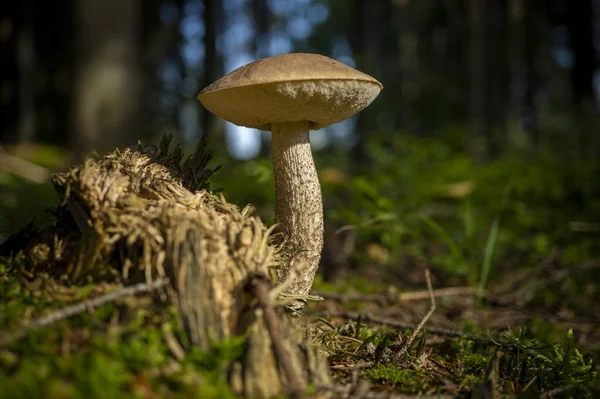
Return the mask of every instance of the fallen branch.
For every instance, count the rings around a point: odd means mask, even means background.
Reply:
[[[528,269],[520,273],[516,276],[508,280],[508,282],[504,284],[500,284],[494,291],[496,296],[502,297],[511,295],[515,295],[517,287],[520,287],[519,291],[528,285],[529,282],[538,280],[534,277],[540,274],[550,268],[553,267],[556,261],[560,260],[561,255],[561,251],[555,247],[550,252],[538,265],[530,269]]]
[[[35,331],[74,316],[87,310],[91,311],[95,308],[122,298],[128,296],[149,292],[165,286],[169,283],[169,278],[163,278],[149,283],[141,283],[130,286],[124,287],[118,290],[98,297],[91,300],[85,300],[81,302],[52,312],[39,318],[30,321],[26,321],[16,332],[4,336],[0,338],[0,348],[23,338],[31,331]]]
[[[435,297],[458,296],[465,296],[470,295],[483,296],[487,296],[487,291],[472,287],[449,287],[445,288],[437,289],[432,292],[428,290],[402,293],[398,294],[393,292],[380,294],[350,294],[316,291],[311,292],[313,295],[317,295],[326,300],[332,300],[338,302],[358,301],[361,302],[376,302],[382,304],[394,304],[408,301],[421,300],[431,298],[431,293]]]
[[[539,397],[541,399],[549,398],[553,398],[577,387],[576,386],[575,384],[565,386],[561,387],[542,393]]]
[[[359,398],[366,399],[411,399],[415,398],[424,399],[449,399],[455,397],[452,395],[412,395],[400,394],[388,391],[376,391],[361,392],[362,394]],[[350,384],[346,385],[322,385],[318,386],[318,391],[326,391],[345,396],[353,393],[354,387]]]
[[[570,277],[596,268],[600,268],[600,259],[593,259],[576,266],[566,267],[550,275],[545,275],[541,279],[539,274],[530,277],[529,280],[532,282],[526,284],[519,289],[513,292],[491,298],[493,304],[501,306],[506,306],[519,303],[522,307],[531,301],[535,296],[531,293],[536,293],[552,284],[562,281]],[[547,269],[549,266],[538,268],[537,272]]]
[[[304,311],[308,314],[313,314],[322,317],[335,317],[355,321],[369,322],[400,329],[410,329],[414,330],[418,328],[418,325],[396,321],[385,318],[370,315],[369,313],[341,312],[329,312],[325,313],[321,312],[316,312]],[[462,337],[477,341],[488,342],[490,341],[488,337],[470,334],[455,330],[432,327],[422,328],[421,330],[432,334],[451,337]]]

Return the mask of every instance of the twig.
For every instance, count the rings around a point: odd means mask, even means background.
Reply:
[[[167,346],[172,354],[178,361],[182,361],[185,357],[186,353],[179,342],[170,329],[166,328],[163,328],[163,337]]]
[[[409,301],[427,299],[431,297],[431,293],[428,289],[423,291],[408,292],[397,294],[392,293],[378,294],[348,294],[331,292],[313,291],[312,294],[317,295],[327,300],[331,300],[339,302],[357,301],[364,302],[375,302],[384,304],[397,303]],[[432,294],[436,297],[470,295],[487,296],[487,291],[472,287],[448,287],[434,290]]]
[[[386,391],[369,391],[362,394],[361,398],[366,399],[411,399],[415,398],[424,399],[449,399],[455,397],[451,395],[433,395],[429,396],[419,395],[410,395],[402,394]],[[348,395],[352,393],[353,388],[351,384],[347,385],[321,385],[316,388],[321,391],[327,391],[342,395]]]
[[[424,326],[436,309],[435,294],[434,296],[429,268],[425,268],[425,276],[429,293],[430,293],[431,306],[428,312],[421,321],[417,327],[413,332],[410,337],[406,344],[404,345],[396,356],[398,359],[404,355],[413,343],[416,336],[420,333]]]
[[[523,388],[520,392],[524,392],[537,380],[538,376],[539,375],[534,375],[530,380]]]
[[[505,296],[502,294],[511,295],[515,295],[513,289],[516,287],[520,287],[527,286],[527,282],[532,281],[532,274],[544,271],[550,267],[560,258],[561,252],[558,248],[554,247],[551,251],[537,266],[532,269],[529,269],[521,273],[516,277],[511,279],[505,284],[501,285],[496,289],[494,290],[498,296]]]
[[[338,338],[342,340],[345,340],[354,342],[359,344],[360,345],[364,344],[362,343],[364,342],[356,338],[348,336],[341,335],[337,335]]]
[[[352,386],[356,387],[357,386],[359,381],[360,371],[365,368],[372,367],[374,364],[374,362],[359,362],[354,365],[354,366],[352,370]]]
[[[319,321],[325,324],[333,330],[336,331],[337,329],[334,325],[324,318],[318,318],[317,321]]]
[[[152,291],[167,285],[169,282],[169,278],[163,278],[150,283],[141,283],[119,289],[119,290],[100,296],[91,300],[85,300],[76,304],[51,312],[46,315],[30,321],[25,322],[16,332],[4,336],[0,338],[0,347],[4,346],[24,338],[29,332],[38,330],[45,327],[84,312],[87,310],[91,311],[95,308],[127,296],[135,295]]]
[[[421,299],[431,298],[431,294],[435,297],[456,296],[466,295],[470,295],[485,296],[488,292],[484,289],[480,289],[476,287],[449,287],[445,288],[442,288],[431,291],[420,291],[403,293],[398,295],[399,301],[422,300]]]
[[[564,393],[576,387],[575,385],[568,385],[566,386],[560,387],[543,393],[538,397],[541,399],[548,398],[552,398],[556,396]]]
[[[7,172],[39,184],[49,182],[50,174],[49,170],[43,167],[12,155],[7,152],[0,145],[0,170]]]
[[[322,317],[336,317],[356,321],[360,320],[364,322],[369,322],[400,329],[416,329],[418,325],[396,321],[385,318],[370,315],[369,313],[339,312],[327,312],[329,313],[305,311],[308,314],[313,314]],[[422,331],[426,331],[432,334],[451,337],[462,337],[477,341],[489,342],[489,338],[482,336],[469,334],[456,330],[431,327],[422,328]]]
[[[592,232],[596,232],[600,231],[600,223],[594,222],[586,222],[572,221],[570,222],[569,223],[569,227],[570,231],[577,232],[584,232],[588,233]]]
[[[291,397],[295,398],[299,398],[303,397],[304,393],[303,383],[284,346],[284,338],[281,332],[279,319],[270,301],[270,284],[263,276],[257,275],[250,281],[250,288],[255,295],[263,312],[265,324],[270,335],[272,345],[275,356],[286,377],[288,385],[288,391]]]
[[[540,290],[551,284],[562,281],[568,277],[593,269],[600,267],[600,259],[592,259],[582,264],[561,270],[549,276],[544,276],[544,278],[530,278],[531,283],[527,284],[518,290],[514,292],[497,297],[495,299],[496,305],[505,306],[519,302],[525,304],[531,301],[531,299],[527,299],[527,293],[535,292]],[[529,296],[533,299],[533,294]]]
[[[346,225],[339,228],[335,230],[335,234],[339,234],[345,231],[355,230],[367,227],[375,224],[379,222],[384,222],[396,219],[397,215],[387,213],[389,214],[383,214],[354,225]]]

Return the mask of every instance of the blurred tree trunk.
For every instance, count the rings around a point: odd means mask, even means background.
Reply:
[[[412,114],[411,103],[404,101],[403,91],[405,86],[405,82],[412,82],[415,77],[413,74],[414,50],[411,45],[410,4],[408,0],[390,0],[390,13],[392,33],[394,38],[392,50],[394,56],[393,65],[395,66],[392,93],[388,94],[390,99],[395,105],[396,111],[394,117],[397,121],[395,125],[402,129],[414,130],[414,122],[411,117]]]
[[[179,17],[174,23],[163,24],[160,18],[160,7],[162,3],[160,0],[146,0],[141,2],[141,43],[143,50],[141,66],[144,82],[142,89],[142,105],[140,127],[140,136],[144,142],[151,139],[161,132],[164,115],[158,108],[155,99],[163,89],[157,72],[162,61],[170,55],[169,51],[177,46],[179,39],[179,24],[181,16],[181,1],[177,2]]]
[[[0,117],[0,141],[7,142],[30,141],[35,140],[62,145],[66,144],[70,122],[73,82],[72,66],[73,38],[72,12],[73,6],[72,2],[66,0],[56,3],[39,0],[26,0],[17,2],[6,2],[0,9]]]
[[[509,26],[509,48],[510,84],[511,88],[509,107],[510,130],[511,136],[517,143],[523,141],[520,135],[526,134],[535,147],[539,144],[539,135],[535,99],[538,88],[539,75],[537,71],[536,64],[540,54],[540,49],[545,45],[543,36],[541,32],[540,14],[543,14],[544,0],[509,0],[507,7],[507,14]]]
[[[269,39],[271,18],[269,6],[267,0],[252,0],[252,11],[254,22],[255,36],[253,42],[253,47],[252,52],[256,59],[264,58],[269,55]],[[271,132],[261,132],[261,142],[260,155],[267,158],[271,152],[270,141]]]
[[[508,89],[510,85],[507,50],[507,27],[506,0],[487,0],[487,29],[485,49],[486,62],[485,66],[488,72],[486,92],[487,96],[486,107],[487,129],[486,134],[487,152],[491,155],[497,155],[501,143],[505,141],[507,110],[508,112]]]
[[[448,81],[454,82],[454,88],[450,94],[451,101],[450,105],[454,108],[452,113],[459,120],[463,121],[467,119],[469,108],[469,96],[464,94],[469,92],[468,68],[465,67],[465,59],[464,54],[469,45],[465,39],[469,30],[468,22],[466,13],[462,6],[463,2],[455,0],[443,0],[443,4],[446,16],[447,35],[446,40],[447,51],[445,64],[439,66],[445,72],[441,75]]]
[[[252,7],[255,32],[255,37],[253,43],[253,53],[256,59],[263,58],[268,56],[270,23],[270,11],[267,0],[252,0]]]
[[[19,72],[19,79],[18,83],[19,89],[19,113],[18,142],[30,142],[34,140],[36,128],[35,92],[36,70],[35,59],[34,38],[32,26],[32,18],[30,17],[19,32],[17,40],[17,60]]]
[[[174,0],[170,3],[176,8],[178,16],[167,26],[165,31],[163,31],[161,45],[162,51],[157,51],[157,68],[162,63],[169,63],[175,66],[178,76],[178,81],[169,83],[167,87],[164,83],[159,81],[159,85],[158,92],[171,98],[172,102],[168,107],[160,106],[157,113],[162,114],[161,125],[165,131],[181,133],[181,125],[180,110],[182,102],[182,80],[185,79],[186,69],[180,47],[184,39],[181,33],[181,24],[184,17],[184,7],[186,0]]]
[[[216,42],[218,34],[218,28],[217,24],[220,14],[221,1],[217,0],[204,0],[205,7],[203,16],[205,29],[204,42],[205,50],[204,67],[204,71],[201,84],[201,88],[208,86],[218,78],[220,69],[216,46]],[[214,115],[202,106],[202,134],[210,135],[213,127],[214,119]]]
[[[20,8],[18,2],[6,2],[0,9],[0,61],[0,90],[2,95],[0,97],[0,143],[12,143],[17,141],[18,135],[17,131],[19,111],[19,90],[17,82],[19,82],[18,55],[18,37],[20,30],[22,24],[20,20]]]
[[[567,14],[567,24],[570,32],[571,42],[571,47],[574,57],[574,64],[571,70],[571,83],[573,96],[572,100],[575,105],[582,107],[591,108],[594,103],[593,76],[596,68],[596,54],[593,41],[593,30],[592,21],[593,15],[592,0],[579,0],[571,2],[566,6]]]
[[[72,133],[74,105],[78,101],[74,98],[75,82],[74,64],[76,53],[76,44],[79,37],[75,30],[75,6],[76,0],[65,0],[58,2],[50,2],[42,0],[34,0],[31,14],[33,18],[32,24],[36,56],[36,73],[35,86],[31,89],[35,90],[34,96],[36,117],[36,139],[42,142],[57,144],[61,146],[68,146]]]
[[[359,27],[353,35],[352,45],[354,52],[357,69],[370,75],[376,76],[377,61],[380,54],[379,50],[380,46],[380,21],[383,2],[379,1],[369,2],[358,2],[355,6],[356,26]],[[367,151],[367,142],[368,136],[375,127],[375,116],[373,108],[368,107],[357,115],[356,124],[357,142],[354,148],[353,155],[354,165],[364,168],[368,162]]]
[[[540,32],[539,14],[543,5],[543,1],[539,0],[536,1],[530,0],[524,2],[524,40],[525,46],[524,50],[525,72],[525,76],[524,81],[525,89],[524,108],[522,114],[522,125],[524,130],[530,134],[534,145],[538,145],[540,139],[537,118],[535,99],[539,84],[539,75],[536,67],[536,63],[539,55],[539,50],[543,45],[543,38]]]
[[[486,48],[487,42],[485,25],[486,25],[487,0],[469,0],[467,6],[468,6],[469,26],[469,57],[470,89],[469,96],[470,121],[471,129],[470,150],[473,156],[480,158],[485,152],[487,131],[489,131],[489,127],[487,123],[486,113],[488,96],[486,95],[488,79],[486,68]]]
[[[75,106],[73,141],[79,154],[93,150],[100,152],[128,144],[136,139],[138,131],[141,84],[138,52],[139,46],[140,10],[138,1],[134,0],[124,2],[117,0],[105,0],[101,2],[87,0],[75,2],[76,11],[77,41],[76,73]]]
[[[525,102],[525,97],[520,89],[525,87],[527,83],[526,74],[526,55],[525,51],[526,47],[525,42],[526,38],[525,15],[525,7],[524,0],[508,0],[507,11],[508,24],[509,28],[508,45],[508,60],[510,72],[510,86],[516,89],[510,91],[508,110],[509,130],[510,137],[518,141],[521,130],[521,121],[524,116]]]

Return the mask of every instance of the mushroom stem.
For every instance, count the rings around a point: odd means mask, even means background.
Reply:
[[[272,148],[276,194],[276,220],[279,232],[284,234],[285,240],[283,251],[285,258],[278,272],[279,281],[286,281],[292,268],[298,273],[287,289],[287,293],[295,295],[306,295],[310,290],[319,264],[323,243],[323,205],[320,185],[312,155],[309,137],[309,121],[272,124]]]

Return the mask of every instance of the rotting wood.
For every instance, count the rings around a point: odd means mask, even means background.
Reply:
[[[247,334],[246,352],[230,366],[229,381],[234,391],[249,397],[270,397],[288,392],[291,383],[295,392],[302,392],[309,385],[329,384],[330,378],[326,360],[310,342],[306,332],[271,305],[255,298],[257,293],[247,292],[248,282],[257,275],[270,276],[270,269],[279,267],[278,248],[271,243],[271,231],[257,217],[251,216],[252,207],[240,209],[226,201],[222,195],[215,195],[207,190],[207,179],[213,171],[205,167],[210,157],[204,151],[202,143],[191,157],[182,163],[181,150],[169,151],[170,138],[166,137],[158,146],[141,146],[136,150],[128,149],[89,159],[65,173],[54,175],[51,181],[61,196],[61,204],[54,212],[58,220],[56,225],[38,235],[28,246],[31,253],[42,250],[46,254],[43,270],[76,284],[85,281],[117,281],[127,285],[143,282],[149,285],[169,279],[168,297],[178,308],[190,345],[208,351],[215,342],[237,335]],[[297,378],[282,366],[275,347],[287,352],[292,369],[297,370]],[[271,335],[274,317],[280,331],[278,340]]]

